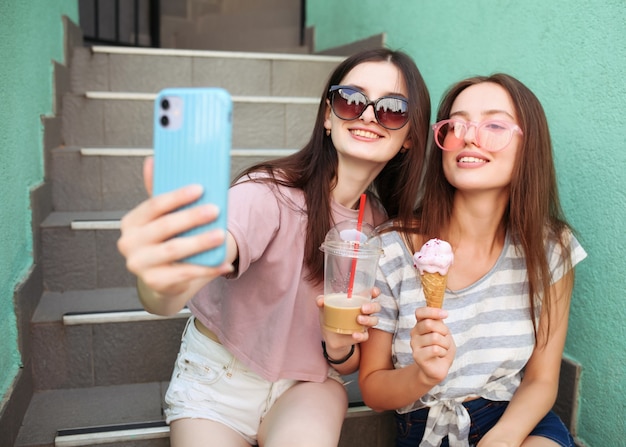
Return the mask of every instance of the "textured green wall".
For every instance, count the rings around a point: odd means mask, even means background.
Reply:
[[[2,61],[0,68],[0,335],[0,395],[4,395],[11,385],[21,364],[20,355],[17,346],[17,333],[13,299],[14,287],[23,280],[32,264],[32,240],[31,215],[29,194],[31,189],[43,181],[43,137],[41,115],[51,115],[53,108],[53,68],[52,59],[63,62],[63,27],[62,16],[66,15],[77,23],[78,17],[77,0],[16,1],[0,0],[0,52]]]
[[[433,104],[437,105],[443,92],[451,83],[470,75],[504,71],[518,77],[536,93],[545,107],[551,127],[563,206],[589,256],[578,268],[566,350],[566,354],[583,365],[578,428],[578,436],[590,446],[624,445],[626,406],[626,297],[626,258],[620,254],[626,245],[626,129],[623,119],[626,103],[626,4],[624,0],[593,2],[586,0],[482,0],[466,1],[450,0],[399,2],[381,2],[377,0],[317,0],[308,2],[307,24],[316,29],[316,50],[322,50],[380,33],[387,33],[387,47],[405,50],[415,58],[431,92]]]

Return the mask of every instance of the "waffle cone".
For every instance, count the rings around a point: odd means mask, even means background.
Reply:
[[[442,308],[444,299],[444,295],[447,281],[447,275],[442,275],[438,273],[433,273],[425,272],[420,277],[424,293],[428,307]]]

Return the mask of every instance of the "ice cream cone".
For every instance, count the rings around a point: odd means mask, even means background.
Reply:
[[[420,276],[423,289],[426,301],[428,307],[442,308],[444,299],[444,295],[447,281],[447,275],[442,275],[437,272],[433,273],[426,272]]]
[[[436,238],[428,240],[422,247],[420,251],[414,254],[414,263],[419,272],[420,277],[426,301],[428,307],[442,308],[447,281],[448,271],[453,262],[454,256],[453,250],[448,242]]]

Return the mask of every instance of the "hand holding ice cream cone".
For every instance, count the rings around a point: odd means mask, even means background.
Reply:
[[[441,308],[443,305],[444,296],[447,280],[448,271],[453,262],[454,257],[451,246],[448,242],[436,238],[428,241],[422,246],[420,250],[414,254],[414,265],[419,271],[423,289],[428,307],[434,307]]]

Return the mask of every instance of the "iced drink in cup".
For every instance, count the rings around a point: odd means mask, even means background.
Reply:
[[[320,248],[325,254],[324,259],[324,296],[323,323],[325,328],[336,333],[347,334],[365,331],[364,327],[357,322],[357,318],[361,313],[361,306],[371,300],[371,293],[374,285],[379,258],[382,253],[381,242],[373,227],[366,223],[360,224],[360,232],[357,220],[348,220],[339,223],[328,232],[324,242]]]

